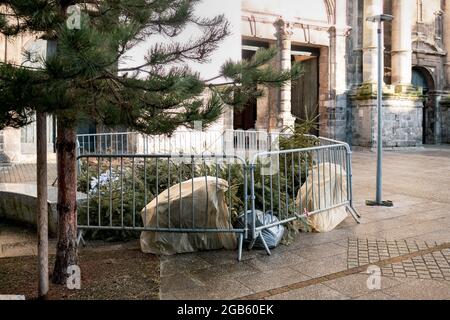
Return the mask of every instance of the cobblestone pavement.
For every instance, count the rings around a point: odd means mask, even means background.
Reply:
[[[438,242],[428,243],[424,241],[389,240],[355,239],[349,239],[348,244],[348,268],[353,268],[408,254],[418,252],[438,246]],[[387,265],[381,268],[382,275],[393,277],[444,280],[450,281],[450,249],[443,249],[428,254],[416,256],[410,259]]]
[[[36,182],[36,164],[28,163],[26,164],[18,164],[4,165],[0,165],[0,183],[19,183]],[[56,177],[56,163],[48,163],[48,184],[51,185],[55,181]]]

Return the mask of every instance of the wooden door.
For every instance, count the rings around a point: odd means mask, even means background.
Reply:
[[[293,115],[301,121],[303,120],[315,118],[318,114],[318,107],[319,85],[318,78],[319,80],[318,69],[318,57],[309,57],[301,62],[303,69],[303,75],[297,80],[292,82],[291,103],[291,111]],[[318,134],[317,130],[314,130],[313,134]]]
[[[233,126],[235,130],[238,129],[247,130],[254,129],[257,118],[257,98],[251,98],[241,110],[234,109],[233,122]],[[242,50],[242,58],[247,60],[251,59],[254,55],[256,51],[246,50]]]

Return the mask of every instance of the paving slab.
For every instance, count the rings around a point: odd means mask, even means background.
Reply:
[[[340,254],[338,255],[321,258],[314,260],[309,260],[305,262],[295,265],[291,266],[291,268],[313,278],[319,277],[333,273],[345,270],[347,269],[347,254]]]
[[[376,292],[372,292],[353,299],[356,300],[368,300],[372,301],[389,300],[396,300],[397,298],[380,291],[374,291]]]
[[[165,294],[169,293],[173,293],[176,291],[187,291],[197,289],[200,287],[204,287],[205,285],[204,283],[195,279],[191,277],[188,273],[182,272],[183,273],[178,273],[174,275],[169,276],[161,277],[161,283],[160,292],[163,292]]]
[[[242,276],[249,276],[255,274],[260,273],[260,270],[254,266],[245,262],[240,263],[220,264],[206,268],[194,270],[190,270],[189,273],[192,278],[204,282],[213,281],[232,280]]]
[[[183,290],[173,291],[172,293],[177,299],[190,300],[226,300],[239,298],[239,297],[253,293],[253,291],[239,282],[234,280],[226,280],[216,281],[212,280],[206,283],[202,286],[193,287],[187,290]]]
[[[343,293],[321,284],[318,284],[295,290],[285,293],[273,296],[268,299],[270,300],[348,300],[351,298]]]
[[[190,254],[183,254],[171,257],[166,256],[162,256],[160,260],[160,264],[161,276],[168,276],[187,271],[193,271],[199,269],[204,269],[212,266],[212,265],[198,256]]]
[[[318,258],[323,258],[333,256],[347,252],[347,248],[338,245],[333,243],[329,243],[327,244],[322,244],[315,246],[307,247],[298,249],[297,254],[301,257],[305,258],[307,260],[314,260]]]
[[[239,276],[235,279],[252,290],[254,292],[258,292],[272,289],[288,285],[294,283],[310,279],[310,277],[295,270],[288,267],[264,272],[259,272],[255,274]]]
[[[419,279],[410,279],[397,286],[385,289],[382,292],[400,299],[409,300],[446,300],[450,299],[450,287],[449,283],[445,283],[433,280]]]
[[[284,267],[294,265],[307,261],[308,259],[295,253],[292,251],[288,251],[280,252],[274,251],[270,256],[263,254],[259,255],[252,259],[245,261],[246,264],[248,264],[261,271],[266,271],[275,270]]]
[[[340,278],[333,280],[323,282],[323,284],[343,294],[352,298],[356,298],[360,296],[396,286],[402,284],[402,282],[394,278],[386,277],[381,277],[380,283],[382,288],[374,290],[368,288],[369,274],[355,274],[349,276]]]

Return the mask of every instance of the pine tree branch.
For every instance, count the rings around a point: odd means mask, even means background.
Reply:
[[[147,62],[138,66],[118,69],[119,72],[140,71],[147,67],[151,67],[157,65],[165,65],[177,62],[182,62],[186,60],[194,60],[198,62],[204,62],[217,47],[218,43],[222,41],[225,37],[229,35],[228,27],[229,27],[228,23],[218,28],[214,28],[202,38],[195,41],[188,41],[188,43],[192,43],[192,45],[186,44],[182,45],[178,43],[171,45],[164,45],[160,44],[155,46],[149,50],[149,54],[147,58]]]

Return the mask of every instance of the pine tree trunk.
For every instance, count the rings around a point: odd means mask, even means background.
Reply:
[[[67,126],[63,121],[59,121],[57,131],[57,164],[58,186],[58,202],[57,206],[58,216],[58,239],[55,266],[52,276],[53,284],[66,284],[67,275],[67,268],[72,265],[77,265],[78,261],[77,254],[77,214],[76,199],[77,183],[76,160],[76,129],[72,126]]]

